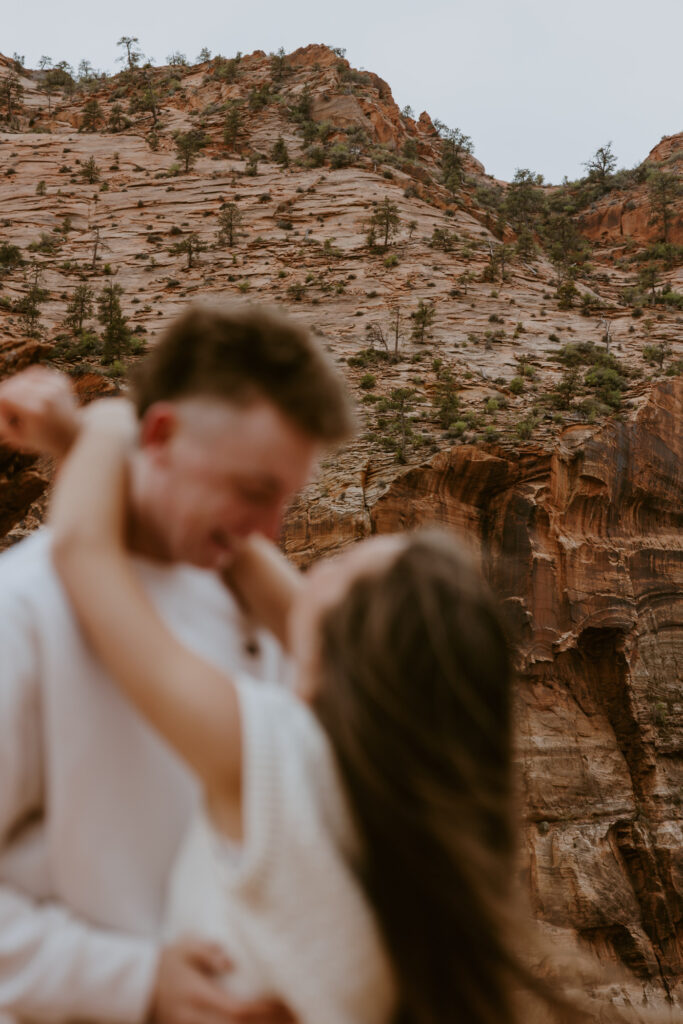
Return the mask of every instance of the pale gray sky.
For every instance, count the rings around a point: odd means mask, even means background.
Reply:
[[[237,51],[292,49],[315,41],[345,48],[353,66],[376,72],[388,82],[400,107],[408,104],[468,133],[488,172],[509,181],[517,167],[528,167],[552,182],[582,174],[581,165],[599,146],[611,140],[621,166],[631,166],[643,159],[661,137],[683,130],[683,0],[392,0],[345,0],[331,5],[319,0],[241,0],[116,0],[112,4],[85,0],[28,0],[21,4],[0,0],[3,11],[0,50],[10,56],[17,50],[34,68],[42,54],[77,65],[83,57],[100,69],[116,70],[117,40],[123,34],[139,37],[142,50],[161,64],[174,49],[194,59],[203,46],[230,57]]]

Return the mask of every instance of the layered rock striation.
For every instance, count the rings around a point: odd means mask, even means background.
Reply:
[[[455,529],[478,554],[484,571],[507,610],[518,653],[518,760],[526,806],[524,845],[534,910],[541,921],[579,936],[603,959],[631,970],[650,996],[681,993],[683,970],[683,380],[660,383],[634,418],[597,428],[569,427],[553,446],[526,445],[517,452],[463,445],[437,454],[428,463],[407,470],[378,492],[371,482],[354,514],[327,518],[294,515],[288,527],[288,544],[305,557],[307,544],[326,551],[354,537],[437,524]]]

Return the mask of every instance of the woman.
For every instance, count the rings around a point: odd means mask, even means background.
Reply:
[[[561,1019],[573,1016],[561,998],[530,976],[514,949],[510,921],[514,850],[511,798],[508,650],[492,602],[476,572],[453,541],[438,533],[376,538],[311,572],[303,582],[264,540],[247,542],[232,568],[233,583],[248,603],[290,644],[298,679],[298,696],[225,676],[183,647],[167,631],[136,580],[123,545],[126,461],[131,428],[118,403],[95,407],[58,484],[53,504],[56,565],[94,649],[130,699],[197,773],[205,789],[205,812],[188,836],[171,891],[170,926],[175,933],[191,927],[226,947],[246,992],[278,995],[304,1024],[379,1022],[505,1024],[521,1021],[517,991],[532,991]]]

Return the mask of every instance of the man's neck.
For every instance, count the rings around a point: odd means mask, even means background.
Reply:
[[[166,562],[172,562],[171,555],[159,534],[150,521],[146,520],[144,515],[139,509],[131,508],[128,515],[127,532],[127,546],[132,553],[157,561]]]

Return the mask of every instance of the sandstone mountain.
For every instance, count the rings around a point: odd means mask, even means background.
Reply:
[[[525,853],[534,910],[551,929],[583,939],[604,961],[626,965],[634,980],[614,998],[679,999],[683,980],[683,706],[682,489],[683,134],[665,139],[632,171],[597,166],[581,181],[546,187],[529,171],[507,184],[488,176],[462,133],[397,107],[380,77],[352,69],[341,53],[317,44],[288,55],[257,53],[190,66],[133,67],[110,79],[84,68],[76,81],[67,67],[28,71],[0,57],[0,302],[0,375],[40,359],[68,369],[85,399],[117,389],[126,365],[195,297],[279,303],[321,337],[356,393],[363,426],[356,441],[324,464],[319,477],[296,502],[285,525],[284,547],[302,565],[361,536],[436,520],[465,532],[510,611],[519,643],[519,760],[526,798]],[[35,527],[42,514],[49,465],[0,453],[0,532],[9,544]],[[74,321],[73,304],[77,287],[96,296],[116,285],[127,328],[107,350],[95,305]]]

